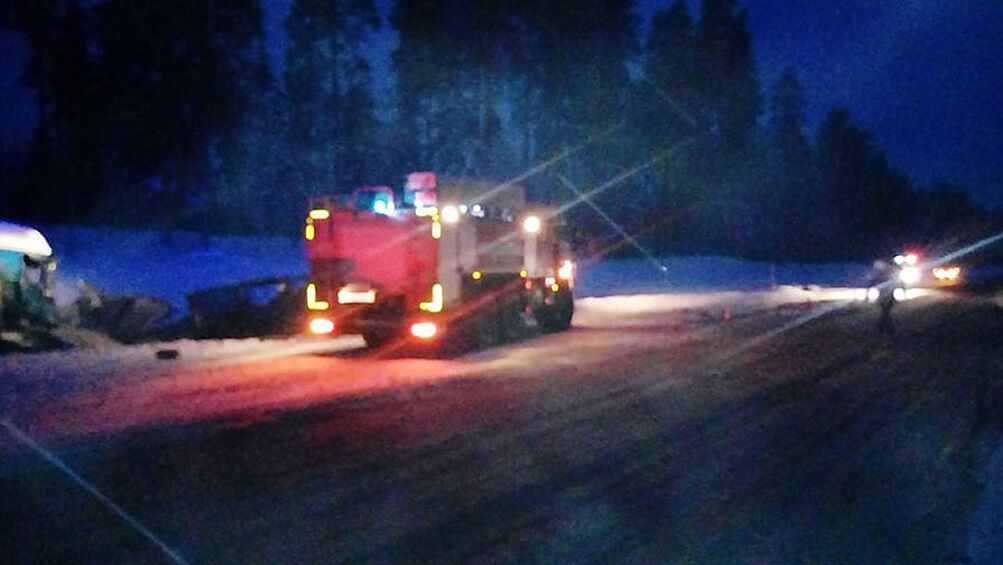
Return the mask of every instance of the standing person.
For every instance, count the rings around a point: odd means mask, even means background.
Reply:
[[[891,315],[891,311],[896,302],[895,295],[897,271],[891,265],[882,261],[875,261],[872,268],[869,285],[878,289],[877,303],[880,310],[880,316],[878,326],[878,332],[894,335],[895,327]]]

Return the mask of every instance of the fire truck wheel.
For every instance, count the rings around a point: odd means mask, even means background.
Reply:
[[[367,346],[371,349],[376,349],[384,345],[390,341],[391,337],[388,333],[382,332],[364,332],[362,336]]]
[[[499,344],[499,326],[500,320],[496,313],[489,309],[484,312],[480,315],[468,321],[464,333],[465,342],[468,348],[472,350],[482,350],[493,346]]]
[[[499,343],[504,343],[518,340],[524,337],[522,329],[522,320],[520,314],[522,310],[521,304],[513,299],[501,305],[499,312],[498,329],[498,339]]]
[[[552,304],[542,307],[536,311],[536,319],[542,330],[547,333],[553,333],[566,330],[570,327],[574,307],[573,298],[569,291],[563,289],[554,296]]]
[[[433,349],[436,357],[447,359],[458,357],[472,350],[476,349],[476,341],[477,337],[470,327],[462,324],[453,324],[447,328],[443,328],[443,336],[441,340],[437,341],[436,345]]]

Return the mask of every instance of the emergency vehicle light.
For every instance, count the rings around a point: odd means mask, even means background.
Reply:
[[[414,191],[423,190],[432,190],[436,188],[437,184],[437,179],[434,172],[412,172],[407,175],[406,184],[407,189]]]
[[[434,313],[438,313],[443,309],[444,303],[443,288],[441,284],[436,283],[432,285],[431,294],[431,300],[428,302],[420,302],[418,307],[422,310]]]
[[[316,285],[313,283],[309,283],[306,288],[306,296],[307,308],[310,310],[327,310],[329,307],[329,303],[325,301],[318,301],[316,298]]]
[[[418,322],[411,325],[411,333],[416,337],[424,339],[429,339],[435,336],[437,332],[437,329],[435,324],[431,322]]]
[[[458,223],[460,214],[456,206],[449,205],[444,207],[441,212],[442,221],[448,223]]]
[[[523,226],[524,230],[529,233],[538,233],[541,228],[541,219],[537,216],[529,216],[524,219]]]
[[[330,320],[323,318],[315,318],[310,323],[310,331],[315,334],[326,334],[334,332],[334,323]]]
[[[561,266],[558,270],[558,276],[560,279],[569,280],[572,278],[574,265],[571,260],[565,260]]]
[[[906,284],[914,284],[920,281],[920,272],[917,267],[907,266],[902,268],[899,274],[900,281]]]
[[[388,215],[393,214],[394,210],[394,206],[392,202],[387,200],[381,199],[374,199],[372,206],[372,211],[377,214]]]
[[[330,216],[330,212],[325,209],[314,209],[309,212],[309,216],[311,219],[320,220],[328,219]]]

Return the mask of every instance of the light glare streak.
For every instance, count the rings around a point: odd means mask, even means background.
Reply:
[[[669,269],[643,246],[618,223],[602,209],[590,198],[585,198],[584,201],[588,205],[615,229],[625,240],[639,251],[651,262],[656,265],[661,273],[666,274]],[[580,197],[584,196],[582,192],[575,186],[563,175],[558,175],[559,178],[566,187]]]
[[[6,418],[0,422],[11,435],[65,474],[79,486],[92,495],[160,549],[172,562],[180,564],[187,563],[181,555],[172,549],[156,535],[111,499],[99,491],[89,482],[73,470],[55,455],[33,440]]]

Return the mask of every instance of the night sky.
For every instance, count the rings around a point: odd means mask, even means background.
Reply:
[[[758,68],[764,89],[772,84],[786,65],[794,67],[806,89],[806,111],[812,138],[819,120],[834,106],[848,106],[857,123],[872,132],[893,163],[921,186],[940,178],[968,185],[979,202],[1003,208],[1003,155],[999,142],[1003,137],[1003,2],[995,0],[897,0],[893,2],[866,0],[748,0],[742,4],[747,8]],[[24,42],[15,34],[3,31],[0,35],[0,119],[5,145],[29,138],[34,119],[32,94],[18,84],[19,68],[26,58]],[[275,61],[281,61],[280,49],[286,44],[280,21],[291,0],[263,0],[268,16],[266,30]],[[386,71],[394,35],[385,28],[373,41],[374,67]],[[671,0],[639,0],[638,11],[646,20]],[[385,14],[391,0],[376,0]],[[698,1],[690,1],[693,15],[698,15]],[[385,79],[380,88],[388,92]]]

